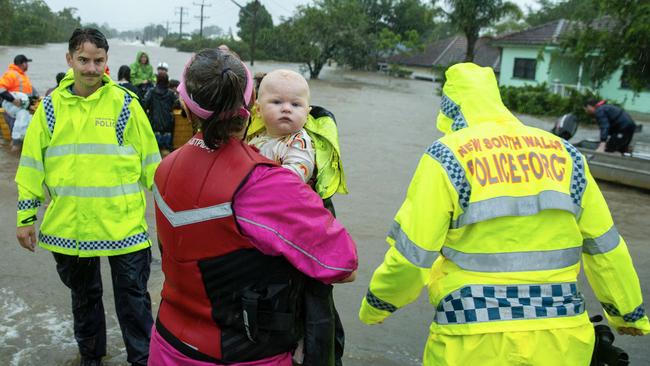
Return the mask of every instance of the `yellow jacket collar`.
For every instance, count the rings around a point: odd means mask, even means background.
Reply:
[[[446,72],[446,82],[443,88],[440,111],[437,118],[437,127],[441,132],[448,134],[461,129],[485,122],[508,123],[520,123],[503,104],[500,95],[499,90],[493,70],[488,67],[481,67],[472,63],[462,63],[451,66]]]

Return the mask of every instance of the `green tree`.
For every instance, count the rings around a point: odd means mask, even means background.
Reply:
[[[273,28],[273,24],[272,17],[265,7],[258,1],[252,1],[244,6],[239,13],[239,20],[237,24],[239,30],[237,34],[246,43],[250,44],[252,40],[253,31],[254,23],[255,25],[256,33],[264,29]]]
[[[623,68],[623,77],[632,90],[636,92],[650,88],[650,3],[646,0],[599,0],[597,9],[599,15],[594,21],[584,22],[576,28],[575,32],[564,40],[563,49],[583,62],[591,62],[591,80],[597,87],[610,77],[616,71]]]
[[[294,61],[305,63],[309,71],[310,78],[317,79],[324,65],[331,59],[335,58],[341,63],[353,66],[366,65],[371,51],[367,41],[368,31],[368,25],[367,18],[358,1],[352,0],[316,0],[313,5],[299,7],[297,14],[280,27],[275,35],[282,35],[287,46],[286,50],[288,58]]]
[[[429,4],[424,4],[417,0],[399,0],[394,3],[387,20],[388,25],[393,32],[403,37],[407,37],[407,32],[416,31],[418,35],[424,39],[430,38],[435,27],[434,18],[439,15],[440,10]]]
[[[535,26],[561,19],[583,20],[592,19],[597,16],[597,0],[565,0],[561,1],[543,0],[538,0],[539,9],[534,11],[529,7],[528,15],[526,17],[526,23],[531,26]]]
[[[446,14],[448,19],[456,28],[464,34],[467,40],[466,61],[473,61],[475,44],[479,37],[480,31],[494,24],[504,17],[509,15],[516,18],[522,16],[522,12],[516,4],[507,1],[497,0],[446,0],[447,5],[451,8]]]
[[[14,12],[11,0],[0,0],[0,9],[2,9],[2,13],[0,23],[0,44],[5,44],[9,43],[11,30],[13,23]]]

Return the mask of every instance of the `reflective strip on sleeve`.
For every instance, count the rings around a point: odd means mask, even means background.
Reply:
[[[18,211],[23,210],[37,208],[41,206],[41,204],[40,200],[36,199],[30,199],[26,200],[19,200],[17,204]]]
[[[644,305],[642,304],[637,307],[631,312],[624,315],[622,315],[623,320],[627,322],[634,322],[644,317],[645,313]],[[613,304],[605,303],[601,303],[604,309],[609,315],[621,317],[621,313]]]
[[[502,253],[465,253],[443,245],[441,252],[443,256],[454,262],[457,265],[465,270],[483,272],[519,272],[549,270],[565,268],[576,264],[580,261],[581,247],[576,247],[563,249],[543,251],[512,252]]]
[[[452,228],[459,228],[463,226],[488,220],[494,218],[508,216],[527,216],[534,215],[543,210],[554,209],[567,211],[573,213],[576,217],[580,216],[582,210],[580,206],[575,204],[571,196],[565,193],[553,191],[543,191],[536,195],[518,197],[506,196],[496,197],[476,202],[469,203],[466,209],[458,218],[452,222]]]
[[[143,168],[149,165],[157,163],[161,161],[161,158],[160,153],[156,152],[146,156],[142,163],[142,166]]]
[[[33,158],[28,156],[22,155],[19,162],[19,166],[27,167],[35,169],[42,172],[44,171],[43,163]]]
[[[609,230],[600,236],[595,238],[584,239],[583,243],[583,247],[582,251],[587,254],[593,255],[606,253],[614,249],[618,246],[620,239],[619,233],[614,225]]]
[[[458,194],[460,207],[465,211],[468,207],[471,194],[471,186],[467,179],[463,168],[450,149],[445,145],[439,141],[435,141],[426,151],[429,155],[439,162],[448,174],[450,181],[455,188]]]
[[[463,287],[449,294],[437,305],[434,321],[439,324],[462,324],[493,321],[521,320],[564,317],[580,315],[585,311],[583,295],[578,293],[576,283],[560,283],[562,284],[518,285],[471,285]]]
[[[438,251],[430,251],[422,248],[409,239],[405,232],[401,228],[400,223],[394,222],[388,234],[388,236],[395,240],[395,247],[398,251],[403,256],[414,265],[423,268],[430,268],[434,262],[438,255]]]
[[[130,111],[129,106],[132,100],[131,94],[125,92],[124,99],[124,103],[120,114],[117,120],[116,127],[116,135],[118,143],[121,147],[123,144],[123,136],[126,125],[130,117],[131,112]]]
[[[66,186],[50,187],[50,191],[53,195],[60,196],[90,197],[99,198],[113,197],[141,192],[143,190],[138,183],[129,184],[109,187],[96,187],[74,186]]]
[[[395,306],[387,302],[382,300],[377,297],[368,289],[366,296],[366,301],[367,299],[368,304],[377,309],[387,311],[392,313],[399,309]]]
[[[59,145],[48,147],[45,153],[46,158],[56,157],[70,155],[135,155],[136,153],[135,149],[131,146],[120,146],[113,144],[98,144],[88,143],[86,144],[71,144]]]
[[[232,216],[232,210],[231,203],[229,202],[203,208],[193,209],[175,212],[169,207],[160,194],[156,186],[154,184],[153,189],[154,200],[160,210],[170,223],[174,227],[196,223],[225,217]]]
[[[565,140],[562,140],[566,149],[569,153],[572,159],[573,165],[570,187],[570,195],[575,205],[581,206],[582,198],[586,188],[587,182],[583,157],[577,149]]]
[[[47,124],[51,135],[53,134],[54,129],[56,120],[53,106],[51,98],[51,95],[47,95],[49,96],[44,97],[42,101],[44,108],[45,115]]]
[[[469,126],[463,115],[459,106],[452,100],[447,96],[444,93],[441,98],[441,109],[442,113],[453,121],[451,126],[451,130],[456,131]]]

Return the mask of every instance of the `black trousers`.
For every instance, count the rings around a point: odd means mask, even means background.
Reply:
[[[153,323],[150,297],[147,289],[151,260],[151,249],[147,248],[138,252],[108,257],[110,265],[116,311],[127,353],[127,361],[134,365],[147,365],[150,335]],[[100,268],[100,257],[83,258],[55,253],[53,253],[57,266],[57,271],[63,283],[71,290],[74,332],[81,356],[88,358],[100,358],[106,355],[106,323],[102,297],[103,289]]]

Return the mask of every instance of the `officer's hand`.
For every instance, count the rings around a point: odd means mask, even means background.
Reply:
[[[617,329],[617,330],[620,335],[642,336],[643,336],[643,333],[640,329],[632,327],[621,327]]]
[[[16,232],[17,238],[21,246],[26,249],[34,252],[37,241],[35,232],[34,225],[30,225],[28,226],[18,227]]]
[[[337,283],[347,283],[352,282],[356,279],[356,275],[357,271],[355,270],[347,277],[341,280],[336,282]]]
[[[17,107],[22,107],[22,100],[18,98],[13,98],[15,99],[11,102]]]

